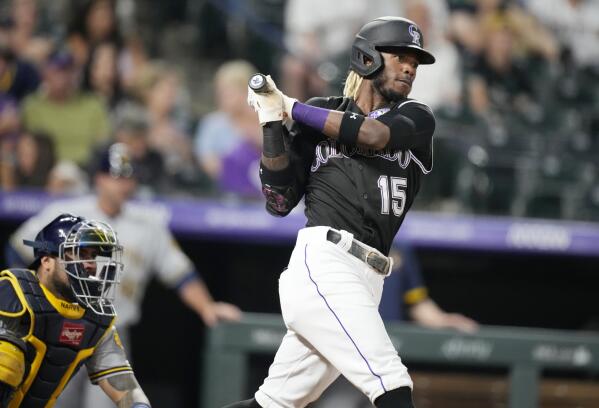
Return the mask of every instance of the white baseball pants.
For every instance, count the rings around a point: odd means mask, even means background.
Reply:
[[[297,241],[287,270],[282,273],[279,282],[279,290],[282,313],[287,332],[277,352],[266,379],[254,396],[263,408],[290,408],[303,407],[317,399],[326,388],[341,374],[360,390],[372,401],[387,391],[404,386],[412,387],[412,382],[386,331],[378,310],[383,288],[384,277],[362,261],[348,253],[353,237],[350,233],[341,230],[342,240],[336,245],[325,238],[330,227],[309,227],[299,231]]]

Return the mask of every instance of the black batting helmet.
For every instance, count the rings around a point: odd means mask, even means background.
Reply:
[[[388,17],[380,17],[368,23],[362,27],[355,37],[352,47],[350,64],[351,68],[363,77],[367,77],[373,74],[383,67],[383,62],[379,49],[393,48],[405,49],[410,51],[416,55],[420,64],[433,64],[435,60],[434,56],[430,53],[422,48],[423,44],[423,36],[421,31],[417,24],[406,18],[386,16]],[[367,66],[365,57],[374,63]]]

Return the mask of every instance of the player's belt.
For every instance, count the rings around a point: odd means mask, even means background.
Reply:
[[[390,265],[389,259],[380,253],[372,251],[372,249],[366,247],[359,241],[353,238],[352,240],[351,246],[347,252],[369,265],[377,272],[385,276],[388,274]],[[342,237],[340,233],[330,228],[327,233],[327,240],[335,244],[339,243]]]

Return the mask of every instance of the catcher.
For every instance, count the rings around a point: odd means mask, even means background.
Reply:
[[[114,290],[119,281],[123,266],[120,258],[123,250],[112,228],[107,224],[68,214],[61,214],[42,229],[33,241],[24,240],[25,245],[33,247],[35,260],[28,269],[6,269],[0,273],[0,408],[33,408],[52,407],[69,380],[84,363],[87,367],[91,382],[100,386],[118,408],[150,408],[149,401],[136,380],[115,328]]]

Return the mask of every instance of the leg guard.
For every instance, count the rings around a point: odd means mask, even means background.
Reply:
[[[374,404],[378,408],[415,408],[412,401],[411,390],[409,387],[401,387],[396,389],[389,391],[385,393],[376,399]]]
[[[247,400],[238,402],[228,405],[222,408],[261,408],[261,407],[256,401],[253,397],[252,399]]]

